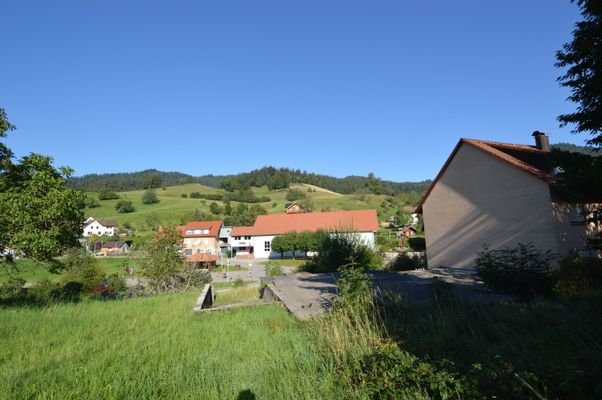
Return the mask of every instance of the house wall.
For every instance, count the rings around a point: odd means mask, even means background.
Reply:
[[[280,258],[281,254],[277,252],[271,250],[271,243],[274,238],[279,235],[267,235],[263,236],[252,236],[252,246],[254,246],[254,257],[259,259],[264,258]],[[375,234],[372,232],[359,232],[359,240],[372,248],[375,248]],[[270,251],[265,251],[265,244],[266,240],[270,242]],[[285,258],[291,258],[294,254],[291,252],[287,252],[283,254]],[[294,253],[297,257],[303,255],[303,252],[299,251]]]
[[[599,204],[574,204],[562,202],[556,202],[552,204],[555,231],[559,241],[559,255],[563,257],[574,251],[583,251],[585,244],[585,238],[590,237],[601,231],[602,227],[590,222],[590,223],[585,222],[581,223],[577,222],[581,219],[585,221],[588,215],[600,206]]]
[[[474,266],[474,261],[483,244],[487,244],[494,249],[532,242],[538,249],[558,252],[559,246],[555,231],[549,187],[545,182],[467,144],[463,144],[449,164],[446,170],[434,187],[423,205],[423,215],[427,249],[426,253],[429,267],[456,267],[465,268]]]
[[[184,238],[182,244],[182,249],[192,249],[192,254],[199,253],[207,253],[215,255],[221,254],[219,242],[215,237],[200,237],[196,238]]]
[[[88,237],[93,235],[102,236],[113,236],[116,232],[115,227],[106,227],[102,225],[97,221],[95,221],[90,224],[84,228],[83,233],[83,237]]]

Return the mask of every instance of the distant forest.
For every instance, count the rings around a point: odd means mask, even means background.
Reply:
[[[231,191],[247,187],[258,187],[266,185],[272,189],[287,188],[290,184],[299,183],[310,184],[342,194],[348,194],[366,191],[389,195],[412,192],[422,193],[426,191],[431,184],[430,180],[419,182],[393,182],[380,179],[371,174],[367,177],[357,176],[350,176],[343,178],[334,177],[285,168],[264,167],[250,172],[233,175],[207,175],[195,177],[177,172],[164,172],[153,169],[138,172],[128,173],[93,174],[70,178],[69,185],[74,188],[86,191],[99,191],[103,189],[109,189],[115,191],[122,191],[135,190],[192,183],[198,183],[215,188],[221,188]]]
[[[595,156],[600,156],[602,153],[598,152],[595,147],[580,146],[572,144],[566,143],[558,143],[551,146],[551,147],[558,150]]]

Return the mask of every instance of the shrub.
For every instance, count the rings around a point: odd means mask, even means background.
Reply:
[[[239,288],[245,286],[245,282],[239,277],[233,281],[232,287],[233,286],[235,288]]]
[[[84,202],[86,208],[95,208],[100,207],[100,203],[97,198],[91,196],[87,196]]]
[[[394,271],[406,271],[420,269],[426,267],[426,261],[424,257],[420,255],[412,256],[406,253],[400,253],[391,263],[388,267],[389,270]]]
[[[119,197],[116,193],[108,189],[103,189],[99,191],[98,195],[98,199],[101,200],[105,200],[118,199]]]
[[[597,258],[583,258],[576,255],[571,255],[561,260],[559,264],[559,268],[556,274],[558,279],[554,287],[554,292],[564,296],[573,296],[602,290],[602,260]]]
[[[158,198],[156,194],[153,190],[146,190],[142,196],[141,200],[143,204],[152,204],[159,203],[160,200]]]
[[[519,243],[516,247],[497,250],[491,250],[485,245],[475,261],[476,265],[477,276],[490,288],[496,291],[525,297],[529,297],[535,294],[549,294],[554,284],[554,280],[550,264],[554,257],[550,251],[543,252],[535,248],[532,243],[526,244]]]
[[[282,268],[279,264],[272,262],[267,262],[265,265],[265,270],[266,276],[280,276],[284,274]]]
[[[188,194],[184,193],[182,193],[181,196],[183,198],[188,198]]]
[[[190,194],[190,198],[201,198],[201,196],[200,192],[191,192]]]
[[[5,305],[17,305],[25,303],[28,301],[28,290],[23,286],[27,283],[25,280],[18,278],[10,278],[8,281],[0,285],[0,304]]]
[[[409,237],[407,243],[411,250],[417,252],[421,252],[426,250],[426,245],[425,238],[423,237]]]
[[[349,263],[341,266],[339,269],[341,273],[340,277],[337,282],[340,296],[337,301],[337,305],[347,307],[354,309],[358,307],[364,307],[370,304],[372,298],[371,279],[362,266],[351,259]]]
[[[96,259],[92,258],[84,251],[78,249],[70,251],[66,256],[63,262],[67,270],[64,282],[69,283],[71,282],[80,284],[82,290],[86,293],[92,293],[93,290],[105,276],[104,271],[98,265]]]
[[[115,206],[116,211],[119,213],[130,213],[135,211],[135,209],[132,202],[127,200],[122,200],[118,202],[117,202]]]
[[[360,236],[354,233],[331,232],[333,233],[321,232],[317,234],[317,253],[314,257],[311,262],[305,265],[304,269],[309,272],[331,272],[338,271],[340,267],[353,261],[365,269],[379,269],[383,262],[374,250],[361,241]]]
[[[306,198],[306,194],[300,190],[298,189],[291,189],[287,191],[286,195],[286,199],[289,201],[293,201],[302,199]]]
[[[398,345],[389,341],[384,341],[371,353],[366,355],[353,370],[352,381],[357,389],[366,394],[368,398],[381,399],[394,399],[415,398],[415,393],[426,393],[428,398],[437,399],[460,398],[463,390],[461,382],[451,374],[445,371],[439,371],[432,365],[419,359],[415,356],[400,349]]]

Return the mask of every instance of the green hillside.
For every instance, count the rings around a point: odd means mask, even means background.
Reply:
[[[85,209],[86,216],[91,216],[97,219],[109,219],[117,222],[121,230],[130,229],[134,231],[134,236],[143,241],[152,235],[153,230],[158,226],[180,224],[190,221],[195,211],[204,213],[206,217],[214,217],[221,220],[228,216],[223,212],[216,215],[211,213],[210,206],[214,202],[223,210],[225,202],[190,197],[191,192],[197,192],[202,195],[211,194],[219,194],[226,195],[226,191],[197,184],[186,184],[156,189],[155,192],[160,202],[155,204],[143,204],[141,200],[144,191],[140,190],[134,191],[118,192],[120,199],[100,201],[100,207]],[[404,205],[415,203],[416,199],[401,194],[394,197],[369,194],[361,194],[343,195],[311,185],[297,184],[290,187],[300,191],[306,196],[314,211],[363,209],[373,208],[378,210],[382,219],[400,212]],[[252,188],[253,193],[258,197],[264,196],[269,197],[270,201],[258,203],[245,203],[249,208],[256,204],[262,207],[269,213],[280,213],[284,211],[288,189],[269,191],[266,186],[258,188]],[[136,209],[131,213],[118,213],[115,208],[116,203],[122,200],[130,200]],[[235,201],[230,201],[231,207],[235,210],[240,203]],[[88,191],[88,196],[97,197],[97,193]]]

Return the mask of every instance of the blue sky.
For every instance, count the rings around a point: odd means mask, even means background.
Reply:
[[[132,0],[46,1],[4,0],[0,3],[2,50],[0,69],[0,105],[18,128],[6,140],[18,157],[33,151],[53,156],[57,165],[70,165],[78,175],[89,173],[128,172],[151,168],[199,175],[237,173],[268,165],[293,168],[337,176],[374,174],[386,180],[412,181],[434,178],[460,136],[518,143],[532,143],[532,130],[549,132],[552,142],[584,143],[588,136],[570,134],[570,127],[558,128],[557,115],[575,110],[575,105],[565,101],[569,91],[558,87],[554,53],[568,40],[579,16],[577,7],[568,0],[442,1],[338,1],[312,0],[170,1]]]

